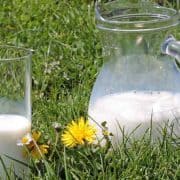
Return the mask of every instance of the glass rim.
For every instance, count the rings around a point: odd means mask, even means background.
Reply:
[[[0,62],[3,61],[15,61],[19,60],[26,59],[32,56],[32,53],[35,51],[32,49],[30,49],[18,46],[8,45],[4,45],[0,44],[0,49],[4,48],[8,49],[12,49],[16,51],[22,51],[23,55],[22,53],[22,56],[13,57],[5,58],[1,58],[0,56]]]
[[[95,5],[96,23],[97,27],[100,29],[112,31],[123,31],[127,32],[140,31],[148,31],[165,29],[170,27],[177,26],[179,23],[179,11],[178,11],[174,9],[161,6],[155,3],[148,2],[134,3],[129,3],[121,4],[116,0],[114,1],[109,2],[102,4],[98,2],[97,1]],[[118,4],[122,5],[123,6],[119,8],[128,8],[130,9],[135,8],[139,9],[146,6],[147,7],[149,6],[153,10],[161,12],[162,11],[163,13],[154,13],[148,12],[147,14],[147,9],[144,9],[144,13],[129,13],[122,14],[118,16],[118,20],[117,20],[115,15],[113,18],[113,9],[111,9],[111,5],[117,4],[115,3],[118,3],[115,10],[117,11],[118,9]],[[151,19],[149,20],[141,20],[129,21],[126,19],[131,18],[136,18],[139,17],[151,17]],[[110,6],[106,13],[106,11],[102,8]],[[164,12],[167,14],[163,14]],[[168,15],[169,12],[169,17]]]

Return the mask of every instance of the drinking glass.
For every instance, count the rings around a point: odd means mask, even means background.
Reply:
[[[0,159],[1,157],[0,166],[0,177],[5,179],[6,175],[6,170],[11,174],[15,174],[22,177],[23,173],[26,171],[26,167],[21,162],[27,163],[27,159],[23,155],[23,151],[22,146],[18,146],[17,143],[23,136],[30,132],[31,126],[31,61],[32,51],[27,49],[17,47],[9,46],[2,46],[1,44],[0,49],[0,103]],[[20,161],[19,163],[16,160]]]

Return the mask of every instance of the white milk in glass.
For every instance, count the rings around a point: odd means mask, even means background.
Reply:
[[[11,160],[4,156],[4,154],[5,154],[13,158],[26,163],[27,162],[26,158],[23,157],[22,152],[22,147],[17,145],[18,140],[19,140],[30,131],[31,125],[30,121],[24,117],[19,115],[1,114],[0,117],[0,154],[5,164],[8,169],[14,169],[12,168],[13,166],[17,175],[21,176],[23,171],[25,170],[25,166],[12,160]],[[0,176],[1,178],[5,177],[5,173],[2,165],[0,162]]]
[[[113,132],[113,143],[118,143],[122,138],[121,128],[124,128],[125,133],[129,134],[133,132],[132,136],[136,138],[142,137],[147,129],[151,127],[151,121],[152,123],[152,136],[155,140],[160,134],[159,130],[166,124],[174,124],[174,133],[180,137],[180,131],[179,127],[180,127],[178,122],[180,117],[180,94],[176,93],[172,94],[172,93],[162,91],[158,92],[138,92],[130,91],[128,92],[111,94],[100,97],[94,102],[91,102],[89,109],[89,116],[93,118],[92,123],[96,122],[96,123],[100,124],[104,121],[106,121],[109,132]],[[102,136],[100,127],[99,129],[98,136],[100,140]],[[133,133],[134,128],[135,130]]]

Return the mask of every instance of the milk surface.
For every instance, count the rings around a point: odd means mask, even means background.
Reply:
[[[22,171],[27,170],[24,168],[26,167],[21,164],[9,159],[3,155],[7,155],[13,158],[23,162],[27,163],[27,159],[25,159],[22,155],[22,148],[21,146],[17,146],[17,141],[19,140],[25,135],[29,132],[30,132],[31,124],[29,120],[22,116],[17,115],[1,114],[0,117],[0,154],[7,168],[12,168],[12,166],[13,166],[17,175],[21,176],[22,172]],[[1,163],[0,164],[0,176],[2,179],[5,178],[5,173]]]
[[[97,98],[96,101],[91,102],[89,108],[89,114],[91,123],[98,125],[96,123],[100,124],[104,121],[106,121],[109,132],[112,132],[114,136],[112,138],[113,143],[117,143],[122,140],[122,134],[120,128],[124,128],[126,134],[132,133],[131,137],[137,138],[142,137],[147,129],[151,127],[151,121],[152,123],[152,137],[155,139],[160,136],[158,129],[160,130],[166,123],[170,124],[174,124],[174,133],[180,137],[180,127],[179,123],[180,113],[180,93],[171,93],[163,91],[157,92],[140,92],[130,91],[128,92],[111,94]],[[101,139],[102,137],[102,130],[97,125],[98,131],[98,138]]]

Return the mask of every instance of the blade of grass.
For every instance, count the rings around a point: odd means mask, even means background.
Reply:
[[[8,180],[12,180],[11,179],[8,172],[5,164],[1,156],[0,155],[0,160],[6,175],[6,177]]]

